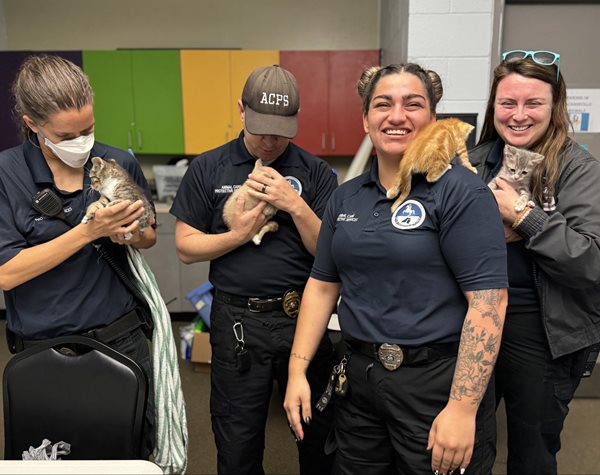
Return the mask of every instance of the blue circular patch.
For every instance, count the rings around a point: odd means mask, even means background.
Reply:
[[[405,230],[413,229],[419,227],[424,222],[426,214],[423,206],[420,202],[413,200],[409,200],[401,204],[401,206],[392,214],[391,221],[394,227],[398,229]]]
[[[301,195],[302,191],[302,186],[300,180],[295,177],[291,176],[286,176],[285,178],[292,187],[297,193],[299,195]]]

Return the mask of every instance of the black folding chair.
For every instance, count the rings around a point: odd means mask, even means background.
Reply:
[[[79,336],[67,336],[41,342],[17,354],[7,363],[3,376],[5,459],[22,459],[22,451],[27,451],[30,446],[38,447],[44,438],[54,443],[62,441],[71,444],[71,453],[63,459],[141,459],[142,435],[147,387],[146,377],[137,363],[96,340]]]

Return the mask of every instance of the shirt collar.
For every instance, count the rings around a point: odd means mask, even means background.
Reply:
[[[37,137],[30,135],[24,144],[24,155],[27,166],[31,173],[33,179],[36,184],[53,184],[54,182],[52,173],[41,151]]]
[[[372,157],[370,166],[369,171],[357,178],[359,180],[359,186],[374,186],[378,188],[385,195],[385,191],[381,185],[380,186],[378,171],[378,163],[376,157]]]
[[[31,173],[33,180],[37,185],[54,184],[54,178],[46,160],[42,154],[37,136],[29,136],[24,145],[24,154],[26,163]],[[102,144],[95,142],[85,166],[86,171],[84,174],[84,188],[90,183],[89,178],[89,171],[91,168],[91,158],[97,156],[105,158],[109,150]]]

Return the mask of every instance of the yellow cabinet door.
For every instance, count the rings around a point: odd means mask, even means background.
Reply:
[[[195,50],[180,50],[182,89],[182,95],[185,154],[190,155],[197,154],[214,148],[227,141],[232,118],[230,105],[229,66],[229,51]]]
[[[181,68],[183,107],[185,150],[186,155],[195,155],[217,147],[234,138],[242,128],[237,102],[241,97],[243,86],[248,75],[256,67],[278,64],[280,51],[204,50],[181,50]]]

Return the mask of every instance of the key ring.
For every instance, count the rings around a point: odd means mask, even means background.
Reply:
[[[242,350],[244,347],[245,343],[244,338],[244,334],[243,325],[241,321],[236,321],[233,326],[233,331],[237,342],[236,349],[238,349]]]

